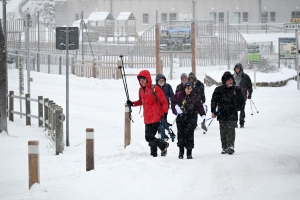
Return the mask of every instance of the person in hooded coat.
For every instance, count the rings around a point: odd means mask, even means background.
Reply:
[[[190,72],[188,78],[188,82],[189,80],[192,84],[193,89],[193,93],[196,93],[197,96],[199,96],[203,104],[204,104],[206,100],[205,96],[205,92],[204,89],[205,91],[204,84],[199,80],[198,80],[193,72]]]
[[[145,138],[149,145],[151,150],[151,154],[153,157],[157,157],[157,146],[161,151],[161,156],[167,156],[167,149],[169,145],[167,142],[163,142],[155,137],[157,131],[159,126],[162,119],[166,120],[168,112],[168,103],[166,99],[165,95],[162,89],[158,86],[154,86],[155,96],[152,90],[152,81],[150,73],[148,70],[142,70],[137,76],[140,86],[139,92],[138,94],[139,98],[137,101],[133,101],[127,100],[127,106],[138,106],[143,105],[143,112],[145,127]]]
[[[240,128],[244,128],[245,118],[246,117],[245,112],[246,99],[251,99],[253,91],[252,87],[252,83],[250,78],[243,70],[242,64],[239,63],[235,65],[234,70],[234,75],[233,75],[236,86],[237,86],[241,89],[244,99],[244,103],[240,111],[239,121],[240,125]],[[237,122],[235,126],[236,128],[237,126]]]
[[[176,121],[177,125],[177,138],[178,140],[177,145],[179,148],[179,154],[178,158],[183,159],[184,152],[184,148],[188,149],[187,150],[187,159],[192,159],[192,150],[194,147],[194,131],[197,125],[197,116],[199,113],[203,120],[207,119],[206,118],[202,103],[200,98],[194,93],[191,91],[193,90],[192,83],[188,81],[188,82],[184,83],[182,90],[175,95],[172,100],[171,106],[173,114],[177,115]]]
[[[187,82],[188,80],[187,74],[186,73],[182,73],[180,77],[181,81],[182,82],[178,85],[177,86],[175,91],[175,95],[176,94],[182,90],[183,86],[183,84]]]
[[[164,75],[162,74],[157,74],[156,79],[156,85],[160,87],[163,91],[165,95],[166,99],[168,103],[169,106],[171,102],[172,97],[173,99],[174,94],[173,90],[170,84],[166,83],[166,79]]]
[[[236,151],[234,150],[235,136],[235,125],[238,117],[237,113],[242,107],[244,103],[244,100],[241,89],[235,85],[234,79],[232,74],[228,71],[223,74],[221,79],[222,85],[215,88],[212,97],[211,102],[211,106],[212,118],[217,118],[219,122],[220,134],[222,150],[221,154],[232,154]]]

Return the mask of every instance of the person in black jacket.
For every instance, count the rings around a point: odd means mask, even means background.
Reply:
[[[223,74],[222,79],[222,85],[217,87],[216,88],[213,93],[211,101],[211,106],[212,118],[215,118],[217,115],[217,120],[219,121],[220,127],[220,133],[222,148],[222,154],[234,154],[235,132],[235,125],[238,118],[238,112],[244,104],[244,99],[240,88],[235,85],[234,79],[232,74],[228,71]]]
[[[176,87],[175,94],[176,94],[182,90],[183,86],[183,84],[187,82],[188,80],[187,74],[186,73],[182,73],[180,77],[181,79],[181,83]]]
[[[177,135],[178,140],[177,145],[179,148],[179,154],[178,158],[183,159],[184,152],[184,148],[188,149],[187,150],[187,159],[192,159],[192,150],[194,147],[194,130],[197,125],[197,115],[199,114],[202,118],[205,125],[206,116],[202,105],[201,100],[196,94],[192,92],[192,83],[188,81],[188,82],[184,83],[181,91],[175,95],[172,99],[171,107],[173,112],[173,114],[177,115],[176,119],[177,129],[178,130]]]
[[[167,100],[169,106],[171,102],[172,97],[173,99],[174,94],[173,90],[170,84],[166,83],[166,79],[164,75],[162,74],[157,74],[156,79],[156,85],[160,87],[163,90]]]
[[[245,118],[246,117],[245,112],[245,107],[247,98],[250,99],[251,99],[253,90],[252,87],[252,83],[250,78],[247,74],[243,72],[243,68],[241,64],[239,63],[235,65],[234,70],[234,79],[236,83],[237,86],[241,89],[244,99],[244,103],[240,111],[239,121],[240,123],[240,128],[244,128]],[[235,126],[237,127],[237,122]]]
[[[197,79],[194,73],[192,72],[190,72],[188,78],[188,82],[189,80],[192,84],[193,92],[196,93],[197,96],[201,98],[202,104],[204,104],[206,99],[205,96],[204,87],[204,85],[201,81],[197,80]]]

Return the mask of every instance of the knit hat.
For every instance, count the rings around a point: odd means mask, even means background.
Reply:
[[[183,90],[188,86],[192,86],[192,83],[189,81],[188,81],[184,83],[183,86]]]
[[[187,79],[187,74],[186,73],[182,73],[180,77],[181,79],[181,80],[185,78]]]
[[[191,77],[195,77],[195,74],[192,72],[189,73],[189,79]]]
[[[223,85],[224,84],[225,84],[227,80],[230,80],[228,79],[232,78],[234,82],[234,78],[232,74],[228,71],[226,71],[223,75],[221,79]]]

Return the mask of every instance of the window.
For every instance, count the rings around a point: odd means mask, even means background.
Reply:
[[[144,13],[143,16],[143,24],[149,24],[149,14]]]
[[[268,22],[268,12],[262,12],[261,15],[261,22],[264,23]]]
[[[161,22],[166,22],[167,20],[167,13],[162,13],[161,16]]]
[[[216,12],[210,12],[209,15],[209,20],[211,20],[215,22],[216,22]]]
[[[293,11],[292,14],[292,18],[300,18],[300,11]]]
[[[240,12],[234,12],[234,23],[239,24],[241,21],[240,16]]]
[[[224,12],[219,12],[219,23],[225,22],[224,21]]]
[[[274,12],[270,12],[270,22],[275,22],[276,20],[276,13]]]
[[[248,12],[243,12],[243,22],[248,22]]]
[[[173,21],[177,20],[177,14],[175,13],[169,13],[169,21]]]

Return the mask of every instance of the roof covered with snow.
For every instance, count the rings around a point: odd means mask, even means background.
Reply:
[[[88,18],[88,21],[100,21],[109,20],[113,20],[114,18],[111,13],[107,12],[92,12]]]
[[[135,19],[134,15],[130,12],[121,12],[118,16],[116,20],[135,20]]]

